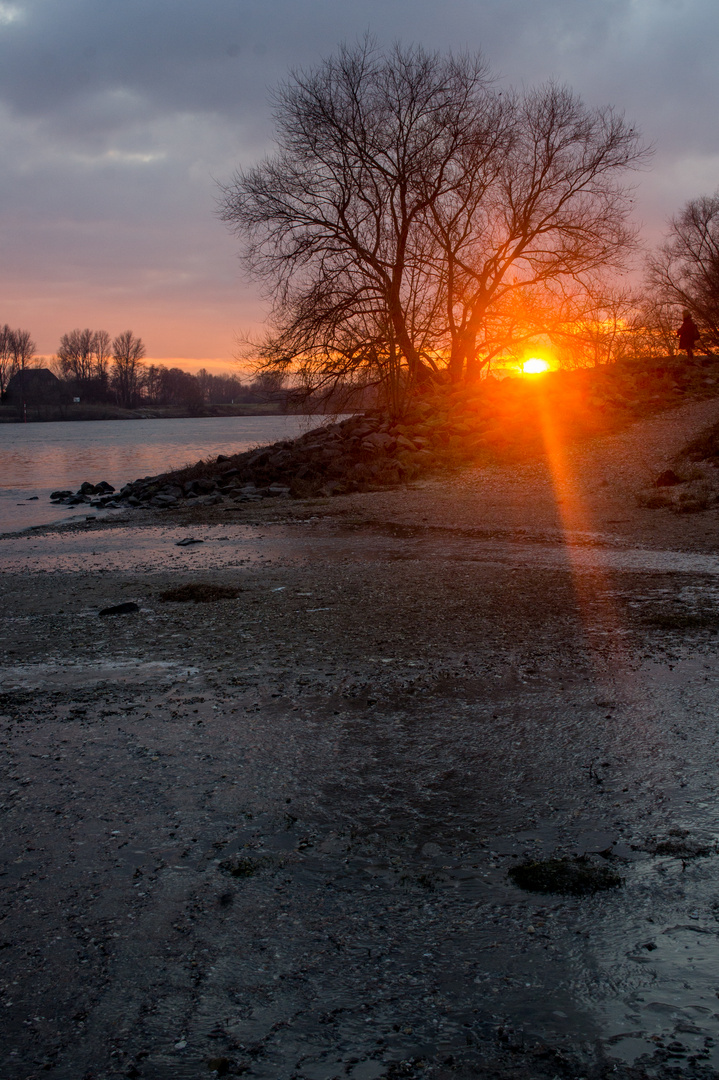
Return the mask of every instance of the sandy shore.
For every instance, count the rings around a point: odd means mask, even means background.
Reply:
[[[689,515],[640,508],[636,497],[692,436],[719,419],[719,400],[688,405],[542,463],[464,472],[404,489],[305,502],[274,501],[257,509],[150,512],[0,538],[2,578],[2,917],[0,941],[3,1080],[139,1077],[164,1080],[222,1074],[269,1078],[697,1076],[719,1076],[717,717],[719,598],[719,510]],[[525,893],[511,884],[506,871],[524,857],[580,854],[618,869],[623,887],[585,898]],[[238,598],[207,604],[165,603],[162,590],[189,581],[239,587]],[[133,614],[99,617],[100,608],[130,600],[139,606]]]

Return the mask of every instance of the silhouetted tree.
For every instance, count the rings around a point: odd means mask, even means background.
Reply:
[[[64,375],[73,379],[80,385],[89,381],[93,373],[93,346],[94,332],[88,328],[82,329],[78,328],[62,336],[57,354],[61,366],[61,370]]]
[[[146,367],[145,372],[144,389],[146,398],[152,405],[160,405],[161,373],[164,369],[163,365],[150,364]]]
[[[649,281],[658,301],[690,309],[702,333],[705,345],[719,345],[719,191],[712,196],[705,196],[689,201],[677,216],[670,220],[667,238],[649,261]]]
[[[12,356],[16,371],[22,371],[30,365],[36,353],[36,344],[32,339],[29,331],[20,329],[11,331],[10,339],[10,345]]]
[[[136,403],[141,391],[144,374],[144,365],[141,361],[145,354],[145,347],[141,339],[128,330],[118,335],[112,342],[112,383],[120,404],[126,408],[132,408]]]
[[[201,390],[195,376],[176,367],[171,368],[163,368],[160,374],[161,396],[164,405],[186,408],[195,413],[201,411],[203,402]]]
[[[0,329],[0,401],[4,397],[8,383],[15,372],[15,364],[12,339],[13,332],[8,324],[4,324]]]
[[[106,330],[98,330],[93,334],[92,342],[93,376],[105,389],[108,383],[108,372],[109,366],[112,356],[112,347],[110,335]]]
[[[255,351],[272,370],[298,370],[312,386],[339,380],[347,384],[364,372],[374,372],[397,405],[407,388],[448,368],[452,380],[473,379],[496,347],[489,332],[516,291],[563,280],[584,284],[598,267],[620,263],[634,237],[628,224],[629,198],[618,178],[644,156],[636,131],[611,109],[591,110],[567,90],[553,85],[522,94],[500,94],[493,86],[482,58],[444,56],[398,47],[384,55],[368,40],[354,49],[344,48],[313,71],[296,73],[274,95],[279,151],[254,169],[238,173],[223,190],[220,215],[244,241],[243,259],[273,300],[272,331]]]
[[[73,384],[74,391],[83,397],[99,400],[108,398],[108,369],[111,356],[111,341],[109,333],[103,329],[95,331],[87,328],[74,330],[62,336],[57,353],[58,364],[61,375]]]

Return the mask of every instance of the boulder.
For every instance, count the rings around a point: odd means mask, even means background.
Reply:
[[[99,611],[99,616],[105,616],[127,614],[137,612],[140,610],[138,604],[134,602],[126,602],[104,608]]]
[[[255,467],[260,467],[267,464],[271,455],[268,451],[262,450],[257,450],[250,458],[248,462],[249,465]]]
[[[379,420],[375,418],[361,418],[358,423],[353,424],[352,429],[353,434],[361,438],[366,436],[376,431],[380,424]]]
[[[281,468],[286,465],[291,461],[292,455],[286,450],[282,450],[272,456],[269,460],[268,464],[274,468]]]
[[[326,496],[332,496],[342,494],[346,492],[347,488],[346,484],[341,481],[330,481],[320,489],[320,494]]]
[[[668,469],[661,472],[654,482],[654,487],[669,487],[678,485],[684,482],[672,469]]]
[[[373,452],[390,452],[395,446],[396,440],[386,432],[376,432],[367,436],[362,440],[361,447],[363,450]]]

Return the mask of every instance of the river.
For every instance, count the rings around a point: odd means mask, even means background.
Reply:
[[[155,474],[222,453],[235,453],[296,435],[323,422],[320,416],[267,416],[162,419],[129,421],[82,421],[0,425],[0,534],[86,515],[87,507],[70,508],[51,504],[48,496],[55,489],[76,489],[86,480],[96,483],[105,480],[116,487],[142,476]]]

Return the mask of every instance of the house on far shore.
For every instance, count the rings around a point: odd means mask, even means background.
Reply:
[[[63,388],[61,382],[53,372],[46,368],[28,368],[18,372],[9,380],[3,403],[12,406],[17,410],[28,409],[40,415],[48,411],[54,412],[63,402]]]

